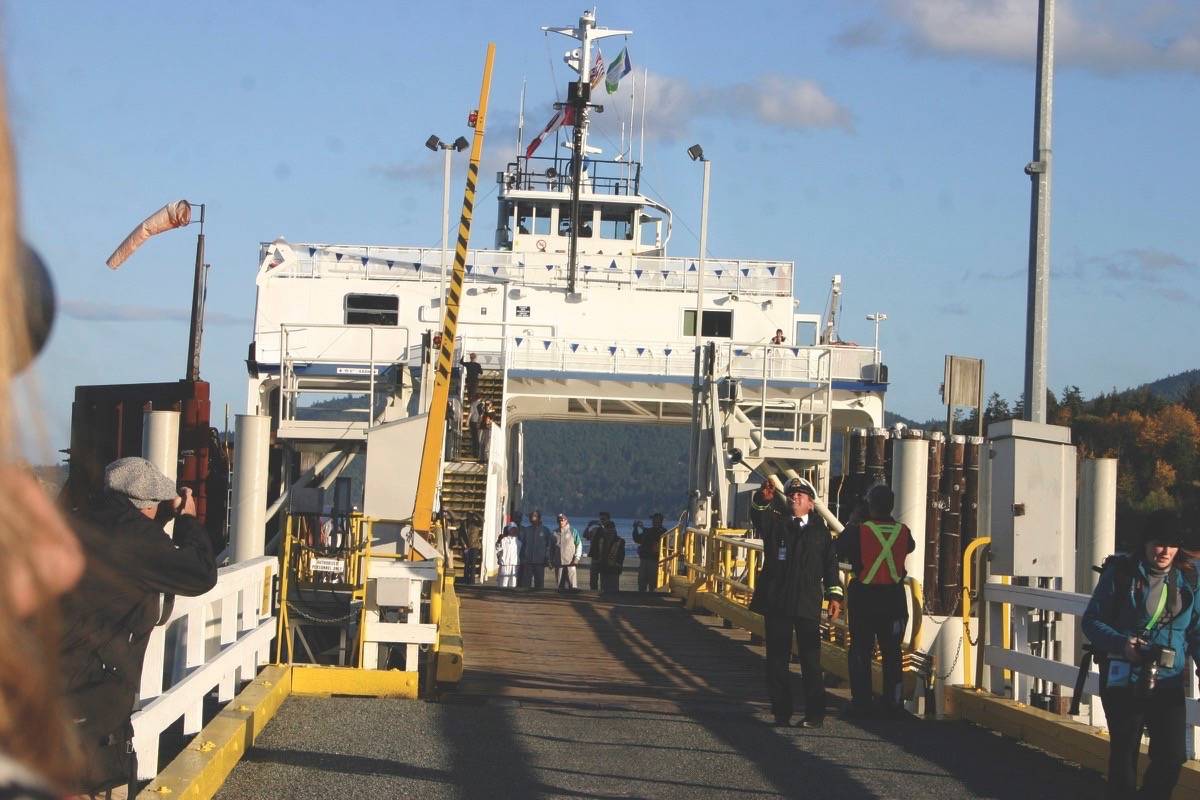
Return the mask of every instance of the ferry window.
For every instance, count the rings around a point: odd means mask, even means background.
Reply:
[[[581,204],[579,209],[580,229],[579,238],[590,238],[593,234],[593,225],[594,207],[589,204]],[[569,237],[571,228],[571,204],[560,204],[559,209],[559,236]]]
[[[517,234],[549,235],[551,231],[550,208],[546,206],[541,206],[528,203],[519,203],[517,209]]]
[[[600,233],[602,238],[620,240],[633,240],[633,213],[631,209],[602,209]]]
[[[359,294],[348,294],[345,299],[345,324],[352,325],[365,325],[398,326],[398,308],[399,300],[397,296],[393,295]]]
[[[704,310],[703,315],[703,321],[701,335],[706,337],[723,338],[732,338],[732,311]],[[683,336],[695,336],[695,310],[684,310]]]

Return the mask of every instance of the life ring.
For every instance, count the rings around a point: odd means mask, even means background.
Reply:
[[[543,239],[538,239],[535,244],[536,247],[539,252],[545,252],[547,246],[547,242]]]

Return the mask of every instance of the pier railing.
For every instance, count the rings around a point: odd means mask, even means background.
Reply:
[[[729,605],[745,610],[746,615],[737,615],[755,633],[762,635],[761,618],[756,615],[750,616],[748,607],[757,584],[757,574],[763,558],[763,544],[748,531],[739,529],[718,529],[711,531],[678,526],[664,536],[660,562],[659,584],[683,589],[690,608],[700,604],[705,595],[719,598]],[[914,622],[909,639],[905,646],[905,670],[916,670],[919,660],[915,656],[923,611],[922,594],[919,582],[909,576],[905,583]],[[826,639],[848,647],[849,633],[844,616],[841,620],[825,622]]]
[[[152,630],[144,659],[136,712],[132,714],[133,743],[137,758],[139,780],[154,778],[158,769],[160,735],[182,717],[184,736],[199,733],[204,723],[205,697],[215,689],[219,703],[232,701],[240,685],[254,678],[258,667],[267,663],[276,625],[272,606],[274,580],[278,572],[278,561],[273,557],[262,557],[220,569],[215,588],[198,597],[176,597],[169,620]]]
[[[982,538],[977,540],[964,556],[962,617],[964,626],[962,653],[965,686],[982,688],[992,693],[1024,703],[1031,703],[1035,688],[1061,687],[1073,691],[1078,674],[1073,652],[1064,653],[1058,658],[1049,657],[1053,652],[1040,652],[1038,628],[1052,619],[1057,626],[1074,626],[1083,616],[1090,600],[1090,594],[985,581],[970,556],[974,548],[984,549],[991,540]],[[1184,677],[1186,690],[1187,752],[1189,758],[1196,759],[1200,754],[1200,691],[1195,672],[1197,664],[1185,664]],[[1082,687],[1082,693],[1092,699],[1084,720],[1094,727],[1107,728],[1100,698],[1099,670],[1093,665]],[[974,661],[976,647],[972,646],[973,638],[979,649],[979,662]],[[977,615],[972,616],[972,603],[976,603]],[[980,637],[980,625],[986,629]]]

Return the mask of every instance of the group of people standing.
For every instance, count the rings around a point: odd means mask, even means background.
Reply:
[[[543,524],[541,511],[535,510],[529,514],[527,525],[521,525],[522,513],[515,512],[496,544],[498,566],[497,585],[504,587],[544,588],[547,565],[554,570],[555,587],[560,591],[578,591],[578,568],[583,558],[586,541],[590,589],[606,593],[618,592],[625,559],[626,540],[618,532],[615,524],[608,512],[600,512],[599,519],[589,523],[581,535],[564,514],[558,513],[555,526],[550,528]],[[667,533],[662,526],[663,515],[653,514],[651,527],[644,527],[639,520],[634,523],[633,537],[638,546],[640,561],[638,591],[656,591],[662,537]]]

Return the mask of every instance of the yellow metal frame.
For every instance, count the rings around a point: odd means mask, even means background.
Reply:
[[[665,585],[683,596],[688,608],[704,607],[720,615],[734,624],[761,635],[761,616],[749,611],[748,606],[756,587],[759,551],[748,547],[741,540],[749,537],[749,530],[719,528],[711,532],[677,526],[664,537],[664,553],[660,563]],[[903,659],[906,672],[914,667],[923,616],[923,594],[920,582],[908,575],[904,582],[911,598],[913,610],[911,636],[904,649]],[[826,632],[829,640],[843,647],[849,647],[849,628],[844,619],[828,622]],[[681,565],[687,568],[687,577],[679,574]]]

